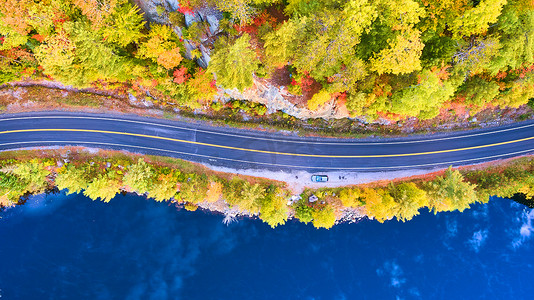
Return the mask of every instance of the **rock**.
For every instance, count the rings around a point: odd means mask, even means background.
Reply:
[[[219,32],[219,20],[218,16],[214,15],[207,15],[205,18],[205,20],[209,23],[210,27],[210,31],[213,36]]]
[[[128,97],[130,104],[134,105],[138,105],[138,103],[139,103],[137,99],[133,94],[129,93],[128,92]]]
[[[176,11],[180,6],[179,5],[179,1],[175,0],[166,0],[167,4],[171,7],[172,11]]]

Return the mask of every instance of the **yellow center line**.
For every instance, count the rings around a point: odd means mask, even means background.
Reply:
[[[303,157],[332,158],[375,158],[398,157],[402,157],[424,155],[446,153],[470,150],[499,146],[526,141],[534,139],[534,137],[530,137],[509,141],[483,145],[461,148],[414,153],[394,154],[372,155],[326,155],[310,154],[290,153],[243,148],[205,143],[172,138],[156,136],[141,134],[100,130],[78,129],[25,129],[21,130],[0,131],[0,134],[34,132],[80,132],[99,133],[123,135],[156,139],[165,140],[176,142],[219,148],[243,151],[260,153],[281,155]]]

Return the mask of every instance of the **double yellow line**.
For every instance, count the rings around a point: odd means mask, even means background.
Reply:
[[[376,158],[401,157],[447,153],[486,148],[510,144],[526,141],[533,140],[534,137],[525,138],[503,142],[462,148],[423,152],[414,153],[394,154],[372,155],[322,155],[310,154],[290,153],[271,151],[244,148],[220,145],[164,137],[150,135],[122,132],[100,130],[78,129],[24,129],[20,130],[1,131],[0,134],[36,132],[76,132],[97,133],[112,134],[130,136],[156,139],[211,147],[226,149],[268,154],[292,156],[303,157],[330,158]]]

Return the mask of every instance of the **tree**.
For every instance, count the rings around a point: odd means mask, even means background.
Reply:
[[[412,182],[404,182],[397,185],[391,185],[390,190],[390,194],[393,198],[399,205],[398,207],[398,211],[396,215],[397,219],[404,222],[411,220],[415,216],[419,214],[419,209],[423,207],[428,205],[428,197],[425,191],[419,188]]]
[[[225,199],[229,204],[233,206],[237,206],[243,211],[247,211],[253,214],[260,212],[261,202],[265,195],[265,188],[258,184],[251,184],[247,181],[241,179],[237,177],[233,177],[223,191],[223,195]]]
[[[420,70],[422,68],[420,59],[424,45],[420,39],[421,32],[415,29],[411,29],[397,35],[395,39],[389,42],[389,47],[382,50],[370,59],[371,69],[375,71],[379,74],[387,73],[398,74],[405,74]]]
[[[500,86],[496,82],[492,81],[487,81],[479,77],[474,77],[466,82],[463,88],[466,98],[466,103],[474,105],[478,107],[482,107],[492,102],[492,100],[496,98],[497,95],[499,95],[499,90]]]
[[[534,98],[534,74],[530,74],[523,78],[519,78],[511,82],[507,86],[508,88],[498,96],[496,100],[492,103],[495,105],[498,105],[502,108],[507,107],[511,107],[516,108],[520,106],[528,103],[529,99]]]
[[[27,184],[27,189],[31,191],[38,191],[44,188],[46,184],[46,179],[50,174],[50,170],[47,168],[51,165],[44,161],[40,161],[37,159],[33,159],[31,160],[18,163],[16,167],[13,171],[14,174],[18,176],[21,180]]]
[[[349,207],[354,208],[359,207],[363,205],[362,201],[360,201],[361,190],[358,188],[343,188],[339,193],[339,198],[341,202],[344,207]]]
[[[305,204],[304,201],[299,201],[296,206],[295,209],[295,217],[299,219],[302,222],[306,224],[312,221],[313,220],[313,216],[314,208],[311,207]]]
[[[486,33],[488,29],[489,25],[496,22],[501,12],[504,5],[506,4],[507,0],[482,0],[477,6],[468,10],[462,15],[455,18],[451,25],[451,30],[453,33],[453,38],[460,39],[465,36],[470,37],[468,36]]]
[[[471,39],[470,43],[459,49],[452,57],[455,69],[457,72],[466,74],[468,76],[472,76],[483,73],[489,69],[496,74],[498,70],[495,67],[495,62],[491,62],[498,52],[501,46],[497,38],[491,37],[486,38],[477,38]]]
[[[180,190],[178,195],[180,200],[184,202],[188,202],[196,204],[202,202],[206,198],[207,190],[206,178],[202,178],[202,176],[193,173],[187,175],[187,180],[181,183]]]
[[[83,14],[88,18],[91,23],[92,29],[97,30],[107,25],[107,21],[108,17],[112,15],[116,10],[118,6],[127,1],[123,0],[72,0],[74,4],[80,8]]]
[[[264,44],[266,55],[265,61],[268,65],[276,67],[281,67],[287,64],[294,56],[304,35],[304,31],[306,26],[306,18],[301,18],[299,19],[290,19],[286,21],[275,30],[269,33],[265,37],[265,44]]]
[[[177,182],[177,176],[176,172],[168,170],[160,171],[156,178],[156,179],[153,183],[150,190],[148,191],[150,197],[159,202],[165,201],[170,199],[174,197],[178,191]]]
[[[35,55],[40,64],[45,69],[45,73],[52,75],[61,74],[64,69],[69,68],[74,63],[76,46],[65,30],[59,30],[56,34],[46,38],[43,44],[42,44],[34,50]]]
[[[10,206],[16,203],[21,196],[26,192],[28,184],[23,180],[16,175],[0,171],[0,206]]]
[[[259,212],[261,205],[261,200],[265,194],[265,189],[258,184],[251,184],[247,181],[245,181],[242,187],[240,201],[238,205],[241,209],[249,212],[254,214]]]
[[[35,49],[35,55],[40,64],[45,68],[44,73],[50,75],[68,85],[73,85],[82,87],[86,87],[92,82],[100,79],[104,80],[119,81],[123,81],[131,78],[130,70],[131,62],[118,54],[113,47],[103,41],[99,33],[91,30],[86,23],[80,22],[68,22],[63,25],[63,29],[55,35],[45,39],[45,43],[42,44]]]
[[[248,34],[244,34],[233,43],[221,46],[215,51],[208,67],[208,72],[215,74],[217,79],[217,83],[226,88],[236,88],[241,91],[253,85],[253,74],[258,68],[259,61],[255,53],[250,47],[250,37]]]
[[[93,200],[101,199],[101,201],[108,202],[115,197],[117,193],[119,193],[121,187],[121,183],[119,179],[118,175],[115,171],[109,170],[104,173],[102,173],[93,178],[84,191],[83,194]]]
[[[79,193],[86,189],[88,185],[88,174],[91,170],[88,170],[89,165],[80,166],[76,166],[72,164],[65,164],[56,175],[55,182],[56,185],[60,190],[67,189],[67,194],[75,193]]]
[[[478,198],[475,190],[475,186],[465,181],[461,173],[457,170],[454,170],[450,167],[445,173],[444,177],[438,177],[437,179],[430,183],[428,192],[430,197],[429,207],[435,213],[443,211],[450,211],[459,210],[460,212],[470,207],[470,204],[477,202]]]
[[[179,39],[171,28],[165,25],[153,24],[148,35],[148,39],[140,44],[137,54],[138,57],[149,59],[157,63],[167,69],[171,69],[179,65],[182,59],[180,52],[180,46],[178,42]]]
[[[139,159],[136,163],[129,166],[127,171],[123,178],[123,183],[128,186],[133,190],[142,193],[148,192],[152,188],[154,171],[151,165],[145,162],[144,159]]]
[[[472,6],[472,1],[466,0],[424,0],[423,3],[427,12],[426,17],[423,21],[424,25],[422,27],[429,30],[435,31],[437,35],[443,35],[444,32],[456,18],[462,16],[464,12]]]
[[[114,43],[121,47],[125,47],[131,43],[136,43],[144,36],[141,30],[145,27],[145,23],[138,7],[127,3],[117,7],[109,17],[109,24],[103,27],[103,36],[107,42]]]
[[[28,35],[32,28],[28,21],[29,12],[32,6],[35,5],[32,0],[4,0],[0,2],[0,36],[2,36],[2,40],[0,44],[0,50],[13,48],[25,44],[28,39]]]
[[[362,192],[362,200],[364,201],[366,214],[370,217],[375,219],[381,223],[392,218],[397,215],[399,205],[388,192],[382,189],[376,189],[364,188]]]
[[[366,65],[361,59],[354,58],[342,66],[339,72],[329,77],[328,80],[330,84],[327,88],[330,93],[350,92],[355,92],[356,90],[357,81],[364,79],[367,74],[368,74]]]
[[[328,229],[335,225],[336,218],[335,213],[333,207],[327,205],[321,209],[315,210],[312,213],[312,219],[313,217],[312,224],[317,228],[324,228]]]
[[[439,109],[444,102],[450,99],[456,89],[454,81],[442,81],[443,76],[437,69],[435,72],[424,70],[419,77],[417,85],[410,86],[400,91],[393,94],[391,101],[391,112],[407,116],[418,116],[424,119],[434,117],[439,113]]]
[[[186,83],[191,94],[192,99],[198,102],[204,99],[204,103],[210,103],[215,95],[217,94],[217,90],[214,79],[212,74],[207,72],[204,70],[199,68],[193,77]]]
[[[219,200],[222,194],[223,185],[217,181],[213,180],[211,180],[208,186],[208,189],[206,195],[205,201],[209,203],[213,203]]]
[[[317,110],[317,109],[325,104],[331,100],[331,96],[326,90],[322,90],[315,94],[314,94],[307,104],[309,109],[313,111]]]
[[[534,11],[530,9],[521,14],[512,4],[508,4],[503,10],[498,22],[495,35],[499,37],[499,50],[491,58],[487,65],[486,69],[494,76],[501,71],[506,71],[509,69],[517,69],[526,64],[534,64]]]
[[[420,7],[416,1],[410,0],[388,0],[384,1],[380,1],[379,8],[381,12],[379,17],[383,23],[387,24],[393,30],[408,30],[414,27],[419,22],[421,18],[425,16],[425,12],[424,8]]]
[[[354,47],[359,44],[361,35],[369,29],[377,14],[376,7],[371,4],[366,0],[351,0],[344,5],[342,11],[335,9],[324,9],[313,16],[310,21],[306,22],[306,31],[308,32],[296,53],[294,63],[295,67],[301,72],[307,72],[314,78],[318,80],[332,76],[340,71],[343,65],[350,64],[350,60],[355,59],[355,52]]]
[[[261,201],[260,214],[260,218],[270,226],[274,228],[279,225],[283,225],[287,221],[288,215],[289,210],[286,202],[286,194],[281,188],[277,187],[270,187],[267,192],[265,196]]]

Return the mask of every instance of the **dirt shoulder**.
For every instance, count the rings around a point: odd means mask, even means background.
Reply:
[[[122,90],[78,89],[62,85],[61,83],[50,81],[21,81],[0,86],[0,112],[13,113],[52,110],[95,112],[103,112],[119,114],[133,114],[143,116],[186,121],[201,121],[216,126],[228,126],[253,130],[285,132],[299,135],[348,138],[369,137],[394,137],[418,134],[426,134],[498,126],[534,118],[534,112],[526,105],[513,109],[488,108],[472,116],[460,108],[444,108],[438,117],[423,121],[413,118],[395,122],[383,119],[370,123],[355,118],[327,119],[322,118],[301,120],[279,111],[262,116],[237,106],[231,103],[216,111],[210,108],[199,110],[191,110],[175,107],[146,95],[137,97]]]

